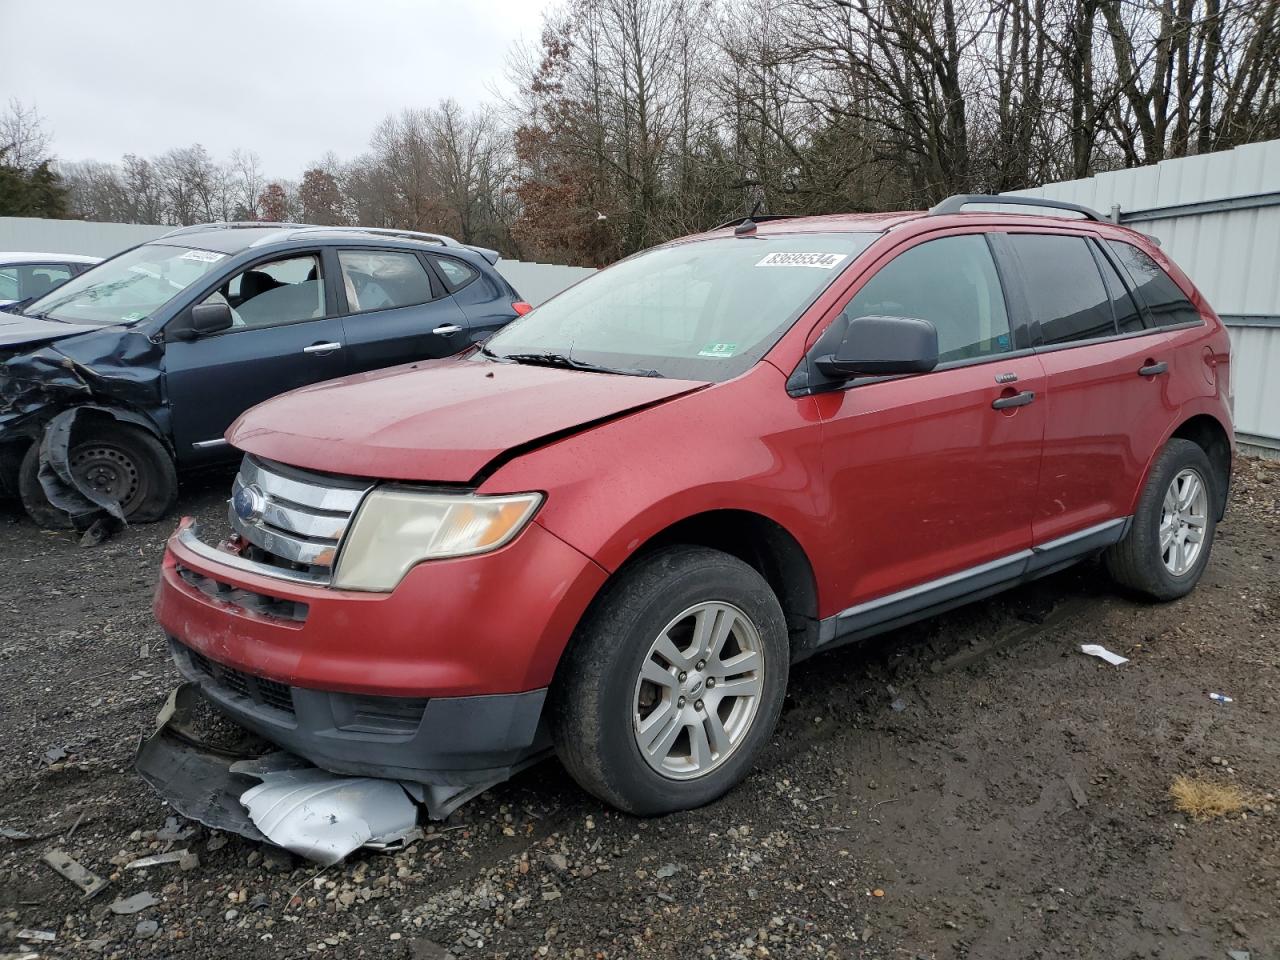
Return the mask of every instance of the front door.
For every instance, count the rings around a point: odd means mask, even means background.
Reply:
[[[180,463],[208,462],[227,456],[223,434],[238,416],[253,405],[294,388],[340,376],[346,372],[343,327],[325,283],[322,260],[318,252],[306,252],[255,264],[238,274],[204,298],[203,302],[225,301],[232,307],[233,326],[228,330],[189,341],[172,341],[166,344],[165,381],[171,412],[175,445]]]
[[[817,396],[823,431],[823,456],[830,495],[829,553],[839,580],[835,602],[843,612],[837,633],[851,632],[1018,575],[1029,551],[1044,425],[1044,377],[1039,360],[1019,342],[1025,331],[1011,328],[1003,290],[987,240],[982,234],[960,234],[918,242],[879,267],[844,307],[846,316],[892,315],[930,320],[939,332],[940,362],[932,373],[889,379],[866,378],[838,391]]]

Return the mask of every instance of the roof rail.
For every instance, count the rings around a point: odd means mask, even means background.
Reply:
[[[1035,207],[1068,211],[1080,214],[1083,218],[1099,222],[1111,222],[1096,211],[1079,204],[1045,198],[1002,195],[959,194],[948,197],[928,210],[928,214],[932,216],[961,213],[966,205],[979,203],[998,205]]]
[[[285,229],[307,227],[311,225],[289,222],[245,221],[216,221],[212,222],[181,226],[165,233],[161,237],[169,237],[214,229],[239,229],[262,228]]]

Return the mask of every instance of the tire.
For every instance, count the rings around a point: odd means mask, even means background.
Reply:
[[[160,520],[172,507],[177,497],[177,479],[175,466],[168,452],[155,436],[142,429],[113,421],[94,423],[71,448],[70,457],[73,472],[83,479],[115,492],[130,523],[146,523]],[[51,529],[67,529],[73,526],[67,514],[50,503],[38,479],[40,445],[38,441],[28,449],[21,462],[18,480],[19,495],[27,512],[38,525]]]
[[[1157,601],[1168,601],[1184,596],[1196,586],[1208,562],[1216,529],[1215,506],[1219,501],[1216,477],[1205,451],[1193,441],[1176,438],[1169,441],[1156,459],[1141,493],[1132,523],[1126,537],[1106,552],[1105,561],[1109,573],[1117,583]],[[1198,497],[1186,496],[1191,506],[1185,509],[1178,501],[1178,493],[1190,489],[1182,485],[1189,476],[1197,479],[1202,491]],[[1190,543],[1198,533],[1200,539],[1193,557],[1177,552],[1183,542]],[[1175,544],[1170,550],[1162,546],[1165,521]]]
[[[608,585],[579,628],[559,669],[551,703],[551,730],[561,762],[583,789],[626,813],[649,816],[698,807],[723,795],[744,778],[772,735],[785,697],[790,655],[785,618],[776,596],[759,572],[728,554],[701,547],[667,547],[635,562]],[[694,644],[699,624],[727,636],[716,653],[697,657]],[[672,639],[665,656],[650,649],[666,634]],[[653,743],[651,759],[641,750],[640,736]],[[667,735],[673,723],[681,727],[673,739]]]

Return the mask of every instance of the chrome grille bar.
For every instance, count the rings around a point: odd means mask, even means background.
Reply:
[[[341,540],[357,507],[373,484],[369,481],[307,473],[293,468],[280,467],[246,456],[234,484],[228,515],[233,531],[287,569],[295,570],[300,566],[326,578],[332,569]]]

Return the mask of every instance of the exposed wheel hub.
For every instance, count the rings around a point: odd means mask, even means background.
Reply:
[[[73,450],[70,464],[73,474],[82,482],[104,496],[118,501],[127,514],[141,492],[141,481],[139,469],[130,456],[114,446],[96,445],[84,445]]]

